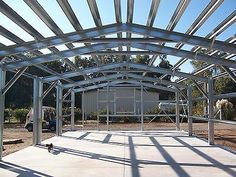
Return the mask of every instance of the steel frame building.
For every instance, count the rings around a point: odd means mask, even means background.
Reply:
[[[133,23],[134,7],[134,0],[127,0],[127,21],[122,23],[121,12],[121,0],[114,0],[115,17],[116,21],[112,24],[107,25],[103,25],[97,5],[96,0],[86,0],[91,12],[96,27],[89,29],[83,29],[70,4],[67,0],[57,0],[57,2],[71,24],[74,28],[74,32],[64,34],[47,12],[37,0],[23,0],[32,10],[47,26],[56,36],[46,38],[21,16],[2,0],[0,0],[0,12],[24,30],[29,34],[34,37],[34,41],[26,42],[16,35],[2,26],[0,26],[0,34],[11,41],[15,43],[15,45],[6,46],[0,42],[0,160],[2,156],[4,110],[5,94],[17,80],[21,75],[34,79],[34,98],[33,96],[34,118],[33,145],[40,144],[41,140],[42,127],[41,120],[42,101],[52,88],[56,87],[57,91],[56,108],[57,106],[57,135],[62,134],[62,102],[71,94],[71,122],[72,130],[74,127],[74,111],[75,93],[82,93],[85,91],[123,84],[133,85],[143,87],[165,90],[176,93],[176,120],[177,130],[179,130],[179,95],[182,95],[188,103],[188,115],[189,135],[192,136],[192,119],[199,119],[208,121],[208,140],[210,144],[214,144],[214,122],[228,123],[236,125],[236,123],[231,121],[215,120],[213,114],[213,108],[214,100],[226,97],[235,97],[236,93],[232,93],[219,95],[214,95],[213,80],[221,77],[228,76],[236,82],[236,61],[234,60],[236,55],[236,38],[235,34],[225,41],[216,40],[215,38],[236,22],[236,9],[210,33],[204,37],[194,35],[197,31],[206,21],[222,4],[224,0],[211,0],[193,22],[189,29],[185,32],[175,32],[174,29],[184,13],[189,4],[190,0],[180,0],[178,5],[166,29],[160,29],[153,26],[159,6],[161,0],[152,0],[147,23],[143,25]],[[97,66],[89,68],[79,68],[67,58],[85,54],[93,57],[96,62]],[[158,57],[163,54],[176,56],[182,58],[170,69],[166,69],[153,66]],[[202,118],[193,116],[192,111],[194,99],[199,100],[203,99],[207,100],[208,110],[208,118]],[[189,59],[202,61],[207,64],[193,73],[180,72],[178,68]],[[45,66],[46,62],[61,60],[72,69],[64,73],[59,73]],[[126,55],[126,60],[117,61],[113,63],[103,64],[99,61],[99,55]],[[130,55],[145,55],[152,55],[150,62],[147,65],[135,63],[130,59]],[[206,78],[199,75],[199,74],[215,66],[219,66],[225,71],[209,78]],[[49,74],[45,77],[37,76],[25,71],[30,67],[36,67]],[[199,89],[203,96],[202,98],[192,98],[192,87],[195,86]],[[163,74],[158,78],[153,78],[145,76],[147,72],[154,72]],[[15,74],[9,82],[5,82],[6,72],[14,72]],[[178,79],[174,81],[167,81],[163,79],[166,75],[176,76]],[[88,77],[92,73],[103,73],[103,76],[95,78]],[[69,49],[61,51],[55,47],[63,44]],[[38,50],[46,48],[50,50],[51,54],[44,54]],[[80,80],[76,81],[71,78],[76,76],[83,76],[85,80]],[[183,50],[185,44],[193,46],[191,50]],[[198,52],[202,48],[211,50],[204,54]],[[186,85],[184,80],[192,80],[193,85]],[[169,47],[165,45],[168,43],[177,43],[175,47]],[[75,47],[72,43],[82,43],[83,47]],[[219,52],[224,52],[224,56],[219,57],[214,55]],[[110,38],[106,36],[112,34],[117,34],[117,38]],[[43,91],[43,85],[50,85],[44,93]],[[30,53],[35,56],[29,58],[24,53]],[[132,37],[132,34],[138,34],[144,37]],[[201,84],[206,85],[206,91],[201,86]],[[107,50],[107,49],[119,48],[117,50]],[[63,96],[63,90],[68,92]],[[127,50],[122,50],[125,46]]]

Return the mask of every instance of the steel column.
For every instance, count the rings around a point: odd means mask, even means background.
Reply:
[[[192,100],[192,86],[189,86],[187,90],[188,102],[188,130],[189,136],[192,136],[192,107],[193,109]]]
[[[2,160],[3,143],[3,137],[4,121],[4,116],[5,100],[5,95],[3,93],[3,89],[5,85],[6,73],[6,72],[1,69],[3,68],[0,68],[0,160]]]
[[[99,89],[97,89],[97,106],[96,104],[97,108],[97,130],[99,130]]]
[[[179,131],[180,131],[180,120],[179,122],[180,115],[179,100],[179,92],[177,91],[175,92],[176,100],[176,130]]]
[[[75,128],[75,108],[74,110],[75,106],[75,93],[72,89],[71,92],[71,130],[74,130]]]
[[[62,93],[63,95],[62,91],[63,93],[61,82],[58,82],[57,86],[56,87],[57,91],[56,104],[56,118],[57,116],[56,121],[56,135],[59,136],[62,134],[62,102],[63,98],[61,97],[63,97]]]
[[[84,105],[84,99],[85,101],[84,96],[84,90],[82,93],[82,106],[81,104],[82,110],[82,126],[84,127],[85,114]]]
[[[144,112],[143,105],[143,85],[141,85],[141,131],[145,130],[142,128],[144,128],[143,125]]]
[[[36,145],[41,144],[42,134],[42,98],[43,100],[42,96],[43,86],[42,82],[39,78],[35,78],[37,79],[34,79],[33,102],[33,145]]]
[[[107,131],[109,131],[109,82],[107,85]]]
[[[208,89],[208,120],[209,118],[208,123],[208,143],[211,145],[215,144],[214,143],[214,122],[210,120],[213,119],[214,119],[214,115],[213,110],[214,102],[213,93],[214,95],[213,80],[214,79],[210,78],[208,80],[207,91]]]

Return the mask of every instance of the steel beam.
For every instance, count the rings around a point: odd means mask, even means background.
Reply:
[[[76,31],[78,31],[83,30],[81,25],[76,16],[70,5],[68,1],[62,0],[57,0],[58,3],[67,17],[70,22]]]
[[[71,130],[74,130],[75,128],[75,93],[73,89],[71,91]]]
[[[6,68],[6,69],[11,70],[17,69],[22,67],[40,64],[42,63],[54,61],[68,57],[72,57],[78,55],[82,55],[88,53],[94,52],[98,50],[105,50],[105,49],[118,47],[120,45],[117,43],[112,43],[110,44],[95,44],[88,47],[87,46],[83,47],[80,47],[63,51],[59,52],[56,54],[51,54],[43,55],[38,57],[34,57],[30,59],[27,59],[18,61],[14,61],[10,63],[1,64]]]
[[[164,68],[156,67],[140,64],[131,63],[127,63],[126,66],[129,67],[133,68],[146,70],[146,71],[159,73],[171,75],[173,76],[184,77],[191,79],[199,80],[205,82],[207,82],[207,79],[202,77],[197,76],[193,76],[190,74],[177,71],[173,72],[169,70]]]
[[[127,25],[127,29],[128,31],[142,35],[146,35],[150,37],[154,37],[158,38],[165,39],[178,42],[182,42],[186,44],[189,44],[195,46],[199,46],[204,48],[208,48],[211,46],[212,42],[212,40],[197,36],[189,35],[177,32],[169,31],[157,28],[149,28],[145,26],[136,24],[125,24]],[[212,44],[212,49],[217,50],[228,52],[234,54],[236,54],[236,49],[235,44],[231,44],[216,40],[215,41],[213,46]],[[236,15],[234,20],[234,17],[233,19],[233,23],[236,19]]]
[[[236,76],[228,67],[222,66],[221,66],[229,76],[236,84]]]
[[[62,93],[63,95],[63,90],[60,82],[58,82],[56,87],[57,91],[56,100],[56,134],[57,136],[61,136],[62,132],[62,118],[63,120],[62,113],[62,104],[63,98]]]
[[[155,82],[155,84],[162,85],[168,85],[166,86],[170,85],[182,88],[186,88],[187,86],[183,84],[180,85],[175,83],[176,82],[173,82],[165,80],[161,80],[157,78],[149,77],[146,76],[144,77],[140,75],[136,74],[126,73],[128,74],[124,74],[128,77],[131,78],[139,79],[140,81],[144,81]]]
[[[81,104],[82,116],[82,125],[84,128],[85,114],[85,97],[84,99],[85,95],[84,97],[84,91],[82,91],[82,104],[81,102],[82,106]],[[75,92],[76,94],[76,90],[74,90]]]
[[[91,67],[79,70],[81,71],[79,72],[75,71],[67,72],[61,74],[57,76],[48,76],[43,78],[44,81],[46,82],[50,82],[58,80],[61,78],[70,78],[78,76],[85,74],[95,73],[96,72],[101,72],[105,70],[110,70],[121,67],[125,66],[125,63],[113,63],[111,64],[107,64],[95,67]]]
[[[211,0],[209,3],[196,19],[190,27],[186,32],[185,34],[193,35],[204,23],[215,11],[223,2],[225,0]],[[182,48],[183,44],[184,45],[183,43],[180,43],[176,45],[176,48]]]
[[[127,0],[127,23],[131,24],[133,22],[133,18],[134,4],[134,0]],[[131,32],[127,32],[126,34],[126,38],[131,38],[132,33]],[[127,51],[130,51],[130,46],[127,46]],[[129,60],[129,58],[131,56],[127,56]]]
[[[156,17],[157,12],[160,2],[160,0],[152,0],[151,7],[149,12],[148,19],[146,25],[146,26],[151,27],[152,27]]]
[[[106,90],[107,88],[106,93],[106,115],[107,121],[106,119],[107,125],[107,131],[111,130],[109,128],[109,82],[107,82]]]
[[[57,83],[57,81],[55,81],[51,83],[47,89],[43,92],[43,97],[42,95],[43,98],[43,100],[56,85]]]
[[[83,87],[85,86],[83,85],[92,84],[93,84],[97,82],[101,82],[110,80],[117,79],[117,78],[125,76],[125,74],[111,74],[113,75],[109,75],[95,78],[88,80],[79,81],[73,84],[67,84],[63,85],[63,88],[66,89],[78,86]]]
[[[188,100],[188,132],[189,136],[192,136],[192,127],[193,129],[192,121],[193,123],[192,116],[193,107],[192,96],[192,86],[189,86],[187,90]]]
[[[140,38],[136,37],[134,38],[90,38],[77,41],[74,43],[83,43],[87,42],[94,43],[115,43],[113,42],[120,43],[153,43],[170,42],[175,42],[170,40],[157,38],[156,37],[150,38]]]
[[[4,117],[5,101],[5,95],[3,93],[3,89],[5,86],[6,72],[2,70],[1,66],[0,69],[0,160],[2,160],[3,144],[3,137],[4,121]]]
[[[175,120],[176,126],[176,131],[180,131],[180,114],[179,99],[179,92],[177,91],[175,92],[176,104],[176,122]]]
[[[36,78],[35,80],[34,78],[34,82],[33,103],[33,145],[36,145],[41,144],[42,136],[42,103],[43,97],[42,99],[43,84],[40,78]]]
[[[230,60],[226,60],[218,57],[210,56],[203,54],[199,54],[197,55],[194,53],[193,52],[184,50],[171,48],[172,47],[167,47],[159,45],[153,44],[130,44],[130,46],[135,48],[152,51],[155,52],[163,53],[180,57],[188,58],[196,60],[202,61],[213,64],[226,66],[234,68],[236,67],[236,61]],[[236,50],[236,46],[235,44],[235,48]]]
[[[141,85],[141,131],[145,130],[144,129],[144,124],[143,126],[144,120],[144,107],[143,103],[144,105],[143,94],[143,85]]]
[[[90,9],[92,16],[96,26],[99,27],[103,26],[102,25],[102,22],[100,16],[97,5],[95,0],[87,0],[88,5]]]
[[[195,80],[192,80],[195,85],[198,89],[203,95],[205,98],[208,98],[208,95],[202,88]]]
[[[166,29],[167,30],[172,31],[175,27],[178,22],[182,16],[190,1],[191,0],[181,0],[178,5],[173,15],[172,16],[170,21]]]
[[[28,67],[24,67],[26,68],[22,68],[18,71],[16,73],[11,79],[5,86],[3,90],[2,91],[3,94],[7,94],[6,93],[12,86],[19,78],[26,70]]]
[[[214,143],[214,122],[210,120],[213,119],[214,119],[214,102],[213,93],[214,95],[213,79],[211,78],[209,78],[208,81],[207,89],[208,93],[208,120],[209,118],[208,125],[208,143],[211,145],[215,144]]]

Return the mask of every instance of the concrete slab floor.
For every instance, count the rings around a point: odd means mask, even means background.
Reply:
[[[236,177],[236,156],[235,154],[216,146],[210,146],[204,141],[195,137],[188,137],[185,132],[167,131],[127,132],[117,132],[113,131],[109,132],[101,131],[76,131],[64,133],[62,137],[54,137],[43,142],[44,143],[54,143],[54,151],[50,154],[44,145],[35,147],[32,146],[7,156],[0,163],[0,176],[4,177],[13,176],[54,176],[58,177],[67,176],[76,176],[87,177],[91,176],[102,177],[110,176],[115,177],[156,177],[160,176],[171,177],[177,176],[182,177],[204,177],[208,176],[221,177]]]

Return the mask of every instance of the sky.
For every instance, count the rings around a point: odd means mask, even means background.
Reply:
[[[54,34],[24,2],[23,0],[4,0],[9,6],[19,14],[45,37],[55,36]],[[204,37],[208,34],[221,22],[229,15],[236,10],[236,0],[225,0],[222,4],[194,35]],[[176,27],[175,26],[174,31],[185,33],[195,19],[197,17],[210,1],[211,0],[191,0],[188,6]],[[37,0],[40,4],[47,12],[64,33],[67,33],[75,31],[73,27],[61,9],[56,0]],[[166,29],[167,26],[180,0],[161,0],[153,26],[157,28]],[[78,19],[84,29],[96,27],[95,25],[86,0],[68,0]],[[133,23],[146,25],[147,20],[152,0],[134,0],[134,10]],[[113,0],[96,0],[103,25],[111,24],[116,22],[115,17],[114,4]],[[35,39],[0,12],[0,25],[11,31],[25,41],[31,41]],[[215,39],[223,41],[236,34],[236,23],[232,25]],[[121,0],[121,6],[122,22],[125,23],[127,16],[127,0]],[[193,68],[189,62],[187,62],[180,67],[183,72],[192,72]],[[0,35],[0,42],[6,45],[13,45],[14,43]],[[180,58],[173,56],[168,56],[168,59],[173,66]],[[60,50],[66,50],[67,48],[63,45],[56,47]],[[192,46],[186,45],[181,49],[190,50]],[[43,54],[50,53],[49,49],[42,49]],[[80,45],[75,44],[77,48]]]

